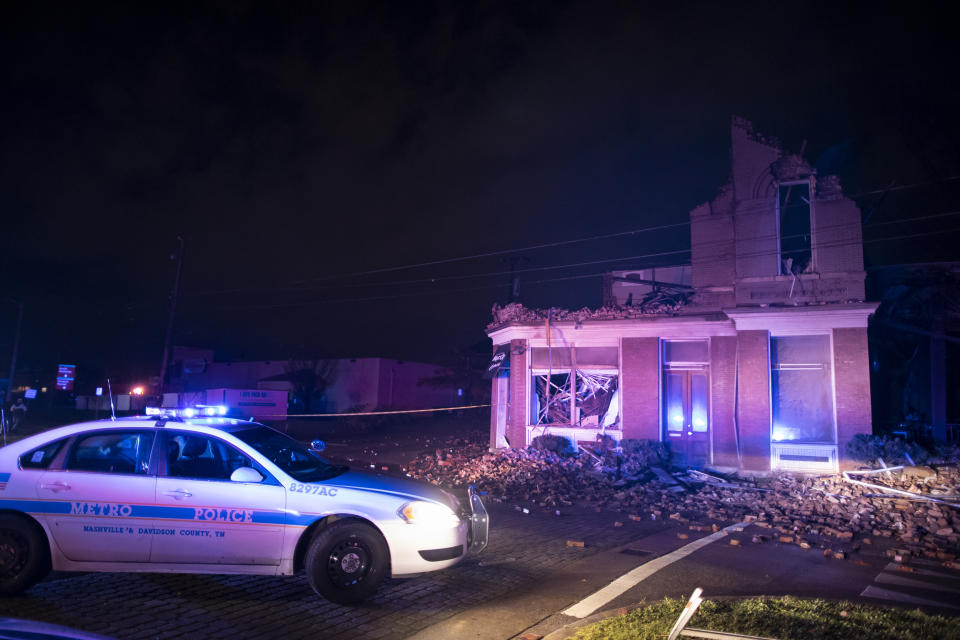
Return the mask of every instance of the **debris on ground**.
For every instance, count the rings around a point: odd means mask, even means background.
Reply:
[[[546,448],[489,452],[484,444],[439,448],[434,455],[422,455],[408,464],[407,475],[450,487],[476,486],[495,502],[512,503],[519,508],[551,512],[558,507],[580,505],[626,513],[631,520],[668,519],[695,530],[710,530],[711,524],[745,520],[771,531],[770,535],[742,539],[739,543],[772,541],[808,549],[820,547],[830,559],[844,559],[875,539],[888,538],[899,557],[929,557],[942,562],[955,562],[960,554],[960,468],[955,464],[914,464],[866,472],[818,476],[795,474],[782,474],[759,478],[738,477],[708,470],[670,469],[661,443],[627,442],[620,449],[602,441],[587,455],[575,451],[567,456]]]

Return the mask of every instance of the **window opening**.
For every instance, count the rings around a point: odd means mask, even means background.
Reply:
[[[813,270],[812,257],[812,223],[810,193],[810,181],[779,183],[777,205],[780,260],[780,275],[795,275]]]
[[[532,349],[533,391],[531,418],[534,425],[563,425],[605,429],[618,426],[620,418],[618,392],[619,377],[617,373],[619,352],[617,347],[537,348]],[[572,368],[573,361],[580,366]]]
[[[25,469],[47,469],[53,460],[57,455],[66,441],[66,439],[61,439],[32,450],[20,456],[19,460],[20,468]]]
[[[587,427],[601,427],[605,428],[619,424],[619,415],[617,397],[618,376],[595,373],[578,370],[576,396],[577,425]]]
[[[167,475],[173,477],[212,480],[228,480],[233,472],[239,467],[254,467],[254,463],[249,458],[232,447],[217,439],[203,435],[181,432],[167,433]]]
[[[72,471],[84,471],[126,474],[145,474],[149,472],[149,460],[154,435],[153,431],[136,432],[116,431],[110,431],[90,434],[80,437],[71,451],[66,468]]]
[[[535,375],[536,395],[536,424],[571,424],[571,414],[570,407],[571,395],[569,387],[570,383],[570,373],[555,373],[551,375],[547,374]]]

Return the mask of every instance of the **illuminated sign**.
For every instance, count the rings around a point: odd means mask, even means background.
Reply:
[[[32,388],[30,388],[25,391],[25,398],[28,399],[35,399],[37,395],[37,390]]]
[[[505,371],[509,370],[510,362],[510,344],[506,344],[498,346],[484,375],[484,379],[492,379],[498,377],[501,371]]]
[[[58,390],[72,391],[74,387],[76,365],[66,364],[59,364],[57,373],[56,386]]]

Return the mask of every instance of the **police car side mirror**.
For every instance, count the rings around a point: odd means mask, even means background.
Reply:
[[[248,467],[239,467],[230,475],[230,481],[237,482],[258,483],[263,481],[263,476],[255,469]]]
[[[324,441],[316,439],[311,442],[310,446],[312,450],[317,451],[322,451],[327,447]]]

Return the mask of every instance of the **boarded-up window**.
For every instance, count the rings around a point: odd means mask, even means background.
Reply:
[[[770,347],[773,412],[772,440],[779,442],[820,443],[835,443],[834,414],[830,338],[826,335],[772,337]]]
[[[552,348],[533,348],[531,362],[534,369],[569,369],[572,364],[571,349],[568,347],[554,347]]]
[[[664,364],[706,364],[709,362],[708,343],[706,340],[665,340],[663,343],[663,354]]]
[[[578,369],[591,368],[602,368],[617,369],[619,365],[618,355],[618,347],[577,347],[575,352]]]

